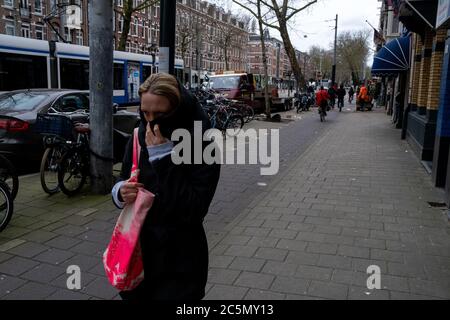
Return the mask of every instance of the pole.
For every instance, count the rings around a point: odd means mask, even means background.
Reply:
[[[91,151],[90,161],[90,165],[92,184],[92,191],[97,194],[108,194],[111,190],[113,179],[113,109],[112,107],[113,97],[113,27],[112,23],[113,9],[113,1],[109,0],[103,0],[101,1],[89,1],[89,12],[88,16],[89,24],[89,36],[90,58],[89,62],[90,114],[90,147]]]
[[[176,16],[176,0],[160,0],[160,24],[161,28],[160,32],[160,36],[159,67],[159,72],[163,73],[167,73],[175,75],[174,65],[175,55],[175,36],[176,32],[175,28]]]
[[[334,85],[335,84],[336,76],[337,52],[337,37],[338,19],[338,15],[336,15],[335,23],[335,31],[334,50],[334,57],[332,71],[332,85]]]
[[[279,82],[280,78],[280,71],[279,73],[280,65],[280,50],[281,46],[279,42],[277,42],[277,53],[276,60],[277,58],[276,65],[276,74],[277,82]]]

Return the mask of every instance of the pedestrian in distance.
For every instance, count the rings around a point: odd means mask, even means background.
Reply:
[[[150,76],[139,88],[141,103],[139,110],[141,119],[138,131],[138,138],[141,149],[139,160],[139,177],[137,183],[128,183],[132,166],[133,138],[127,145],[121,172],[121,181],[116,184],[112,191],[113,201],[119,209],[135,201],[138,188],[144,188],[155,195],[154,202],[146,217],[139,237],[144,271],[144,280],[133,290],[119,292],[123,300],[200,300],[204,297],[208,271],[208,249],[207,240],[203,226],[203,221],[214,195],[220,175],[220,164],[207,165],[203,162],[195,165],[187,164],[176,165],[172,162],[171,155],[174,144],[170,139],[173,131],[180,128],[188,130],[191,135],[191,145],[194,146],[194,121],[201,121],[203,130],[211,128],[209,120],[195,97],[188,92],[171,74],[159,73]]]
[[[365,110],[365,106],[370,103],[371,98],[370,97],[367,87],[363,84],[360,89],[359,94],[357,98],[358,103],[360,107],[360,111],[364,112]]]
[[[352,103],[355,91],[354,93],[354,91],[353,86],[351,86],[348,93],[349,103],[350,104]]]
[[[334,109],[336,97],[337,92],[337,88],[335,84],[334,84],[329,88],[328,93],[330,101],[330,107]]]
[[[346,95],[346,90],[344,88],[343,84],[341,84],[339,89],[337,90],[338,104],[339,111],[342,112],[342,109],[344,105],[344,99]]]

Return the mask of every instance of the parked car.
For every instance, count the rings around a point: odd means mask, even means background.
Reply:
[[[0,153],[4,155],[15,164],[19,165],[25,162],[34,164],[39,163],[44,151],[42,140],[42,135],[33,130],[36,120],[38,114],[49,114],[57,112],[71,112],[79,110],[89,111],[89,99],[87,91],[55,89],[32,89],[28,90],[18,90],[0,94]],[[122,110],[118,110],[115,105],[113,117],[115,156],[120,157],[124,150],[126,142],[139,121],[139,114]],[[75,115],[75,118],[81,122],[86,122],[87,115]]]

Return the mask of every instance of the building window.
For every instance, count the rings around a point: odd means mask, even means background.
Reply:
[[[120,15],[119,24],[119,32],[122,33],[123,31],[124,19],[122,15]]]
[[[6,20],[5,23],[5,34],[13,36],[15,36],[15,26],[13,21],[10,21]]]
[[[83,34],[82,30],[77,30],[76,33],[76,44],[79,45],[83,45]]]
[[[29,5],[28,2],[28,0],[20,0],[20,6],[21,8],[25,8],[27,9]]]
[[[44,40],[43,31],[43,26],[40,26],[36,25],[35,28],[35,33],[36,39],[40,40]]]
[[[13,7],[13,0],[4,0],[3,3],[4,1],[4,6],[11,7]]]
[[[22,37],[29,38],[30,38],[30,26],[28,25],[22,25],[21,31],[22,33]]]
[[[35,0],[34,5],[34,12],[38,14],[42,14],[42,0]]]
[[[135,18],[134,21],[134,35],[138,36],[139,23],[137,18]]]

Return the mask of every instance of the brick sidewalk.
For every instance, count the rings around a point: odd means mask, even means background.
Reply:
[[[400,132],[391,128],[388,118],[380,111],[372,113],[344,113],[334,120],[324,124],[329,131],[317,141],[265,192],[261,193],[227,229],[228,233],[211,251],[208,299],[450,299],[450,228],[444,211],[430,208],[428,201],[443,202],[443,194],[431,186],[430,178],[405,143],[399,139]],[[368,276],[366,268],[374,264],[381,268],[381,290],[368,290],[366,284]]]
[[[429,177],[404,142],[399,140],[399,132],[391,128],[387,117],[380,113],[356,113],[330,114],[328,123],[321,124],[314,113],[307,114],[299,121],[274,126],[282,127],[280,153],[282,161],[280,174],[273,178],[258,177],[259,167],[240,168],[224,166],[218,190],[206,220],[206,225],[211,255],[207,299],[290,299],[321,298],[344,299],[367,298],[450,298],[450,240],[448,224],[442,210],[428,208],[427,201],[443,202],[441,196],[431,185]],[[13,219],[7,229],[0,234],[0,299],[118,299],[117,293],[105,280],[101,258],[119,211],[112,205],[109,195],[104,197],[85,195],[70,199],[60,194],[48,198],[41,189],[38,176],[22,179]],[[370,292],[366,287],[366,268],[372,263],[381,267],[383,291]],[[66,286],[66,267],[73,264],[80,265],[82,272],[82,291],[69,291]],[[267,187],[255,187],[259,181],[267,183]]]

